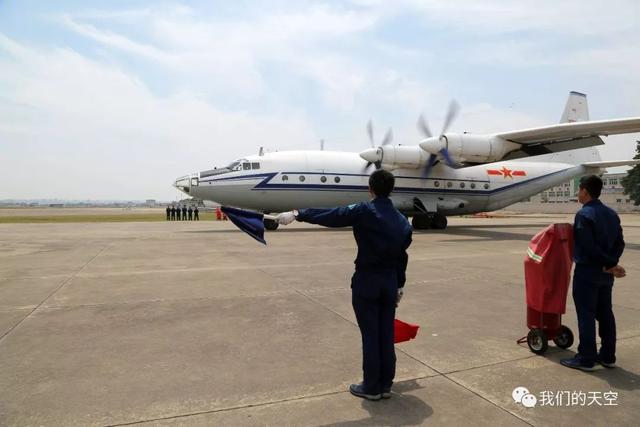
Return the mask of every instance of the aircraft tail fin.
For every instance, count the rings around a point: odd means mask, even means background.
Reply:
[[[580,121],[589,121],[589,116],[587,100],[587,95],[579,92],[571,91],[559,123],[570,123]]]

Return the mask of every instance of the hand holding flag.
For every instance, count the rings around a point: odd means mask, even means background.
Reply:
[[[264,219],[275,221],[279,224],[283,225],[287,225],[295,221],[297,213],[296,211],[285,212],[275,216],[267,215],[257,212],[221,206],[221,210],[226,214],[230,221],[243,231],[256,240],[266,245],[266,241],[264,238]]]

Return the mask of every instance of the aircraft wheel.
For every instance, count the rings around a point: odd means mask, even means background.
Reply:
[[[434,229],[443,230],[447,227],[448,221],[446,217],[447,216],[441,215],[443,214],[435,213],[432,222],[432,226]]]
[[[279,225],[276,221],[269,219],[264,219],[263,221],[265,229],[271,231],[276,231]]]
[[[412,225],[414,229],[419,230],[429,229],[431,226],[431,217],[428,215],[423,215],[417,215],[413,216],[412,221]]]

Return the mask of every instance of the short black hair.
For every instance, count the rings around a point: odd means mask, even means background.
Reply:
[[[589,194],[592,198],[597,199],[600,197],[601,191],[603,186],[603,182],[599,176],[595,175],[588,176],[583,176],[580,180],[580,188],[584,188]]]
[[[392,191],[394,187],[395,181],[393,174],[388,171],[382,169],[378,169],[372,173],[369,179],[369,186],[375,195],[379,197],[388,197]]]

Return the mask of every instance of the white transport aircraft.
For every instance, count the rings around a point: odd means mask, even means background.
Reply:
[[[374,167],[392,171],[397,179],[391,198],[395,206],[411,218],[415,229],[444,229],[447,225],[447,216],[493,211],[503,208],[578,176],[602,172],[607,167],[638,164],[638,160],[602,161],[596,146],[604,144],[600,136],[640,132],[640,117],[589,122],[586,95],[571,91],[560,124],[535,128],[484,135],[451,133],[446,131],[458,108],[453,103],[440,136],[433,136],[421,116],[418,125],[425,137],[418,145],[392,145],[390,130],[380,147],[374,147],[372,127],[368,126],[372,147],[360,153],[322,151],[292,151],[264,153],[239,159],[229,165],[178,178],[173,185],[190,196],[224,205],[268,213],[274,213],[308,207],[335,207],[369,200],[368,178]],[[265,218],[265,229],[275,230],[279,224]]]

